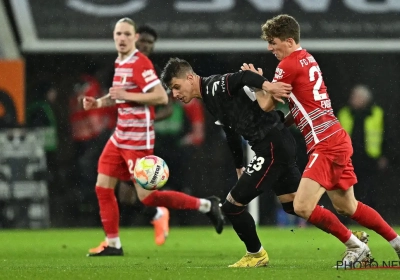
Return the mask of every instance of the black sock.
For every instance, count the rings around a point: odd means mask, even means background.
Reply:
[[[251,253],[255,253],[259,251],[261,247],[261,243],[257,234],[255,222],[253,218],[247,210],[245,210],[239,214],[233,215],[226,215],[240,239],[244,242],[246,247],[247,251]]]
[[[141,211],[141,213],[150,221],[152,221],[155,216],[157,213],[157,207],[151,207],[148,206],[144,207]]]

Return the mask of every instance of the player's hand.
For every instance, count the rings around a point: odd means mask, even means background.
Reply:
[[[242,67],[241,65],[241,70],[245,71],[246,70],[251,71],[258,74],[262,76],[263,74],[263,70],[260,68],[258,68],[256,69],[253,64],[249,63],[251,64],[243,63]]]
[[[238,178],[239,179],[242,175],[245,170],[245,168],[244,167],[236,169],[237,174]]]
[[[125,99],[125,95],[126,93],[124,89],[120,87],[111,87],[109,90],[109,92],[111,99],[119,99],[123,100]]]
[[[271,94],[274,99],[281,103],[285,104],[283,98],[289,98],[292,88],[293,87],[289,84],[288,84],[281,82],[276,82],[272,83],[268,83],[268,88],[265,89],[267,92]]]
[[[88,110],[97,108],[98,106],[97,100],[93,97],[84,97],[83,100],[83,106],[84,110]]]

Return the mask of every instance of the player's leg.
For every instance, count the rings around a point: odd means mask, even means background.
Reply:
[[[135,183],[136,191],[137,189],[138,196],[142,203],[147,206],[160,207],[165,207],[170,209],[185,210],[193,210],[198,211],[207,215],[210,219],[214,226],[218,234],[222,233],[224,220],[220,207],[219,208],[220,199],[215,196],[213,196],[206,198],[198,198],[181,192],[175,191],[162,191],[158,190],[154,191],[145,190],[139,185]]]
[[[227,218],[231,223],[233,228],[246,247],[246,255],[229,267],[251,267],[266,266],[269,261],[267,253],[262,246],[256,231],[256,226],[253,218],[246,208],[246,207],[254,198],[258,196],[267,188],[273,187],[278,181],[283,171],[280,162],[283,156],[278,146],[281,138],[274,139],[275,134],[279,135],[279,131],[275,131],[270,134],[268,138],[252,147],[256,154],[228,195],[226,200],[222,206],[222,210]]]
[[[316,204],[325,191],[319,183],[309,178],[302,178],[301,182],[294,201],[294,208],[296,213],[312,224],[326,232],[332,234],[342,242],[346,247],[346,252],[344,258],[343,256],[342,264],[347,266],[358,261],[362,261],[367,260],[370,256],[370,250],[366,244],[359,239],[343,224],[340,221],[336,215],[330,211]]]
[[[350,158],[352,152],[342,135],[338,133],[317,145],[316,149],[309,155],[309,160],[302,177],[294,202],[294,206],[296,213],[306,219],[311,223],[323,230],[337,237],[346,247],[346,253],[343,259],[343,263],[349,263],[363,260],[369,257],[370,251],[367,245],[359,240],[351,231],[342,224],[335,214],[328,210],[317,205],[320,198],[325,191],[335,189]],[[353,177],[349,182],[355,183],[357,178]]]
[[[207,215],[213,224],[218,234],[222,233],[224,220],[220,207],[219,208],[220,199],[214,196],[206,198],[198,198],[181,192],[173,191],[151,191],[143,189],[140,185],[134,182],[139,199],[145,206],[154,207],[164,207],[169,209],[186,210],[195,210]],[[132,151],[126,150],[124,153],[124,157],[130,167],[129,169],[132,175],[133,174],[134,164],[137,158],[141,158],[145,156],[153,154],[153,150],[146,150]]]
[[[106,237],[106,246],[99,246],[97,251],[91,250],[91,253],[87,256],[110,256],[114,255],[118,256],[122,256],[123,254],[121,242],[119,236],[119,210],[114,190],[118,181],[118,178],[127,180],[126,179],[127,174],[129,180],[129,173],[126,165],[118,150],[111,141],[108,141],[99,159],[98,168],[98,175],[95,189],[98,200],[100,211],[100,215]]]
[[[164,244],[169,233],[169,212],[167,208],[163,207],[148,207],[142,205],[141,213],[145,216],[154,227],[155,233],[155,243],[160,246]],[[132,181],[122,181],[119,185],[118,193],[118,197],[121,204],[128,206],[132,206],[138,199],[137,192],[134,185]]]
[[[274,192],[281,204],[283,209],[286,213],[300,217],[296,214],[294,210],[294,206],[293,202],[301,179],[301,174],[295,162],[282,166],[283,171],[276,184],[272,186]]]
[[[381,216],[376,210],[361,202],[356,200],[353,187],[348,188],[350,189],[344,190],[340,189],[327,192],[330,198],[334,207],[339,214],[349,217],[357,222],[361,225],[369,229],[373,230],[379,234],[389,242],[396,252],[400,259],[400,237],[394,230]]]

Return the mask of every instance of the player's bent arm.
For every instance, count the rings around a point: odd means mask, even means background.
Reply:
[[[268,112],[273,110],[273,108],[274,110],[276,105],[276,101],[272,96],[272,95],[264,91],[265,90],[256,89],[255,93],[256,99],[259,105],[263,111]]]
[[[285,116],[285,120],[284,123],[286,127],[289,127],[295,123],[294,120],[294,118],[291,112],[290,112]]]
[[[223,126],[223,130],[225,131],[226,137],[228,144],[233,156],[236,169],[240,169],[244,166],[243,163],[243,155],[242,140],[241,136],[228,127]]]
[[[162,86],[160,82],[158,84],[151,88],[145,93],[141,94],[133,94],[126,92],[125,92],[123,97],[122,99],[129,101],[133,101],[141,104],[154,106],[157,105],[167,105],[168,103],[168,96],[165,90]]]

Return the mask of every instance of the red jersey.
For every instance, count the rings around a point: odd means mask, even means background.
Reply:
[[[117,125],[114,134],[110,137],[113,144],[122,149],[137,150],[146,150],[154,148],[155,136],[153,124],[154,124],[154,107],[117,99],[118,115]],[[136,50],[128,57],[122,61],[118,57],[115,62],[115,72],[113,80],[113,87],[122,87],[128,92],[134,94],[144,94],[151,88],[160,83],[153,66],[152,62],[143,54]]]
[[[331,107],[331,102],[319,67],[313,56],[303,49],[299,48],[281,61],[276,70],[273,82],[281,81],[290,84],[293,88],[289,98],[289,107],[294,119],[295,123],[304,137],[307,147],[307,152],[310,152],[316,144],[329,137],[342,128],[338,120],[335,116]]]

